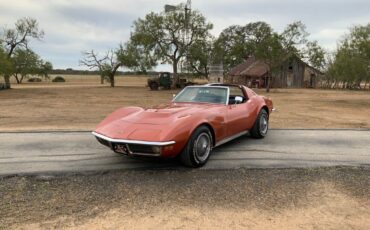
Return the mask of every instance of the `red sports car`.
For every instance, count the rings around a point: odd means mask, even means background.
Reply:
[[[241,85],[209,84],[198,86],[189,86],[183,89],[167,106],[148,109],[137,107],[124,107],[112,113],[99,124],[93,134],[101,144],[109,147],[115,152],[135,156],[172,157],[179,156],[181,160],[186,166],[199,167],[206,163],[211,153],[212,149],[231,140],[249,132],[254,138],[263,138],[267,134],[268,128],[269,116],[273,109],[272,101],[266,97],[260,96],[250,89]]]

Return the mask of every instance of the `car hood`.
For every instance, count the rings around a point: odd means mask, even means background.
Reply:
[[[143,124],[162,125],[171,123],[178,119],[184,118],[192,115],[203,110],[205,110],[210,107],[205,105],[189,104],[183,105],[173,104],[162,106],[146,109],[123,117],[119,119],[124,122],[138,124]]]
[[[127,115],[123,109],[121,117],[119,110],[114,119],[108,116],[102,123],[97,126],[96,132],[111,138],[152,141],[159,141],[165,139],[166,133],[170,131],[172,127],[176,127],[175,123],[179,124],[181,120],[199,113],[205,110],[208,110],[213,107],[221,106],[223,105],[184,104],[185,103],[178,104],[172,103],[174,104],[147,109],[140,109]]]

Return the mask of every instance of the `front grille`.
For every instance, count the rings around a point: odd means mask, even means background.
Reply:
[[[153,151],[151,146],[149,145],[132,144],[128,144],[129,148],[132,153],[144,153],[155,154],[155,152]]]
[[[128,149],[126,144],[117,143],[113,143],[112,146],[113,151],[118,152],[116,153],[128,154],[130,153]]]

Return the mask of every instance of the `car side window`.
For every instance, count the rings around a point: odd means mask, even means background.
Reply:
[[[229,105],[234,104],[241,104],[246,102],[247,100],[247,98],[242,89],[236,86],[229,86],[230,91],[229,100]]]

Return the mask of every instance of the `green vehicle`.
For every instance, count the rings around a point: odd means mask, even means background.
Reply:
[[[149,78],[147,83],[149,88],[152,90],[157,90],[161,87],[163,89],[171,89],[173,79],[173,75],[169,72],[160,72],[158,77]],[[180,78],[178,83],[176,84],[176,88],[183,88],[186,86],[193,85],[196,84],[190,81],[189,80],[188,82],[186,78]]]
[[[158,77],[156,77],[148,79],[148,85],[151,90],[158,90],[160,86],[161,87],[165,89],[170,89],[172,84],[172,78],[171,73],[167,72],[160,72]]]

